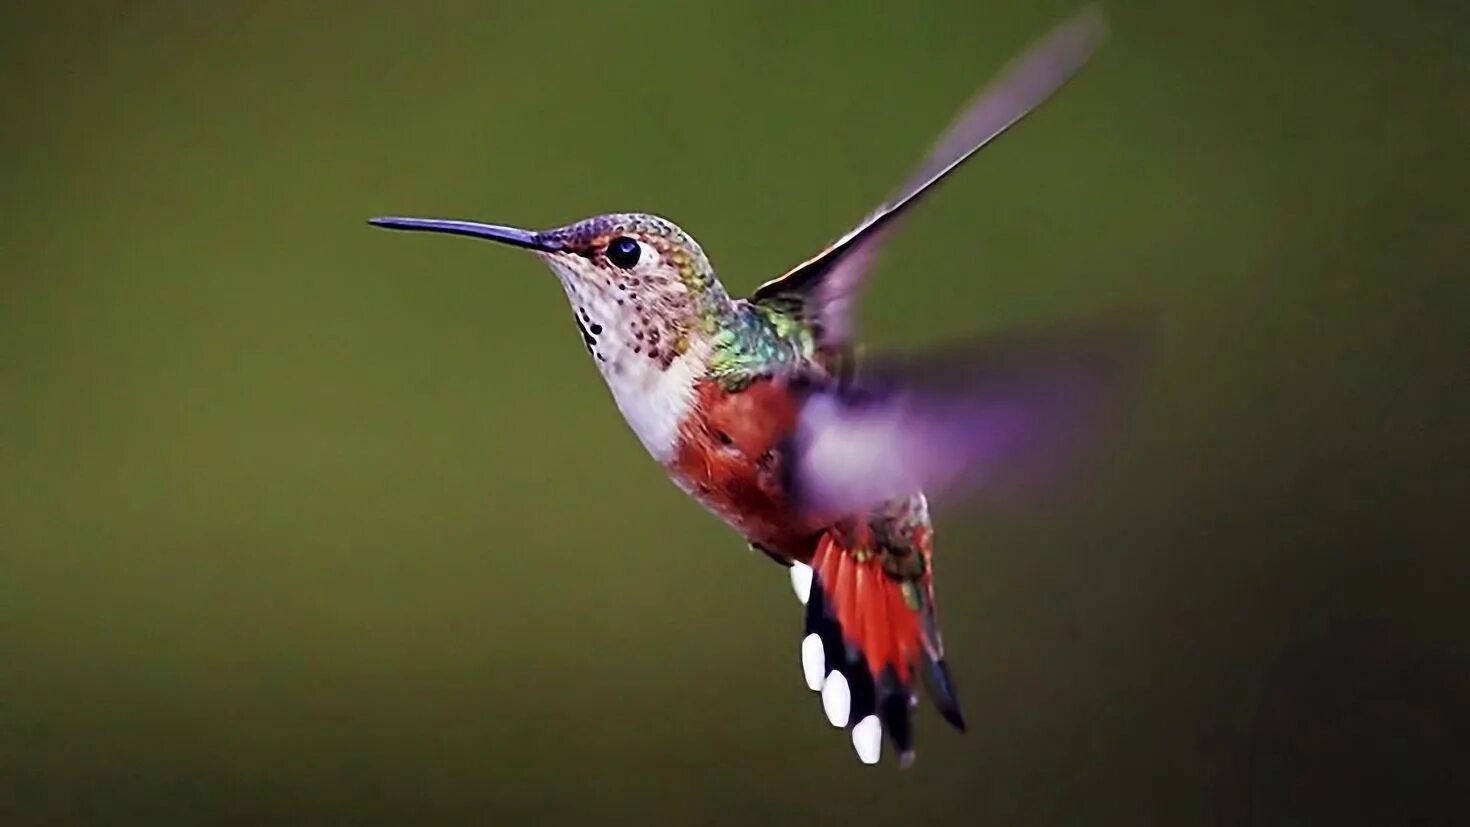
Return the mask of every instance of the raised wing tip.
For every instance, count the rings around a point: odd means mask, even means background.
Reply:
[[[1084,36],[1095,43],[1100,43],[1106,40],[1109,34],[1109,20],[1105,12],[1096,4],[1088,4],[1083,6],[1070,18],[1059,26],[1059,30],[1068,31],[1074,31],[1080,36]]]
[[[881,231],[939,181],[1053,95],[1083,68],[1108,35],[1107,18],[1097,6],[1089,4],[1046,34],[1008,64],[994,79],[981,88],[931,149],[924,161],[887,201],[868,213],[858,224],[813,255],[781,275],[762,283],[751,295],[751,301],[763,302],[783,293],[802,293],[823,282],[838,282],[821,301],[828,303],[852,293],[862,279],[880,242]],[[827,327],[845,330],[850,326],[843,319],[828,319]],[[835,311],[839,316],[852,311],[845,303]]]

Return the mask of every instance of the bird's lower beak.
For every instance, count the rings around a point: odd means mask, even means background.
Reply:
[[[375,226],[391,229],[433,232],[467,236],[494,241],[522,248],[551,253],[558,248],[540,233],[523,229],[468,221],[401,217],[380,217],[371,219],[369,223]]]

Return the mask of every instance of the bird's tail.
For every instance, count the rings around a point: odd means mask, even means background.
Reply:
[[[878,763],[884,732],[898,753],[901,765],[907,766],[913,759],[911,712],[918,699],[912,688],[916,673],[922,673],[931,698],[943,717],[962,732],[965,728],[943,653],[933,596],[927,523],[903,541],[877,537],[866,525],[857,531],[831,528],[819,540],[809,567],[798,563],[792,567],[793,584],[807,605],[800,659],[808,688],[819,693],[829,723],[849,731],[857,754],[865,764]]]

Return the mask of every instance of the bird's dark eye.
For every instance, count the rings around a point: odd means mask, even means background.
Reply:
[[[638,264],[641,253],[641,246],[637,241],[625,236],[616,238],[607,246],[605,255],[609,262],[622,269],[630,269]]]

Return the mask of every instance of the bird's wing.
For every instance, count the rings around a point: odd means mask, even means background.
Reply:
[[[825,249],[783,275],[760,286],[750,298],[755,302],[789,303],[794,299],[802,301],[825,346],[840,348],[848,343],[852,334],[855,295],[876,253],[895,224],[895,219],[919,200],[922,194],[1047,99],[1084,65],[1105,32],[1101,14],[1089,8],[1057,28],[1004,71],[1000,78],[980,92],[947,130],[917,171],[888,200]]]
[[[798,415],[787,458],[789,491],[797,508],[816,517],[864,512],[880,504],[923,491],[933,496],[953,495],[980,486],[996,494],[1032,490],[1034,484],[1055,482],[1092,454],[1119,419],[1142,364],[1148,319],[1132,313],[1089,319],[972,343],[950,351],[866,360],[848,382],[810,388]]]

